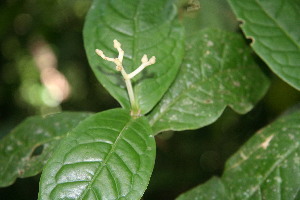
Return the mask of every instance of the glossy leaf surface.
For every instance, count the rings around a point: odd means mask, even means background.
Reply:
[[[0,141],[0,186],[2,187],[7,186],[13,183],[18,176],[22,178],[36,175],[42,171],[42,169],[54,150],[58,145],[62,138],[66,136],[67,132],[74,128],[81,121],[91,114],[85,113],[79,113],[66,112],[62,113],[54,114],[44,117],[38,116],[30,117],[20,124]]]
[[[177,200],[194,200],[198,199],[205,200],[217,199],[254,200],[268,199],[277,200],[283,199],[296,200],[300,199],[300,121],[300,111],[297,111],[281,118],[265,128],[257,132],[235,155],[230,158],[226,164],[224,173],[221,178],[214,178],[203,185],[197,187],[186,193],[181,195]]]
[[[247,37],[253,40],[252,46],[255,51],[268,65],[276,74],[288,83],[299,90],[300,90],[300,16],[300,0],[274,0],[270,1],[260,0],[247,0],[243,1],[237,0],[228,0],[238,19],[239,19],[243,22],[241,27]]]
[[[206,29],[195,34],[187,38],[186,49],[186,54],[182,65],[178,75],[174,83],[158,105],[149,115],[149,119],[155,133],[167,130],[179,130],[200,128],[213,122],[219,117],[227,105],[239,113],[245,113],[249,111],[265,93],[268,87],[269,82],[254,61],[250,50],[240,36],[232,33],[211,29]]]
[[[131,200],[140,199],[144,192],[148,184],[153,169],[155,157],[155,141],[150,127],[147,120],[143,117],[136,119],[131,118],[128,110],[119,109],[115,109],[99,113],[92,116],[80,123],[60,145],[44,169],[41,177],[39,199],[47,200],[48,199],[87,199],[91,200],[96,199],[126,199]]]
[[[156,63],[148,67],[139,75],[133,79],[133,87],[138,103],[143,114],[149,112],[160,99],[173,81],[178,71],[183,55],[184,48],[183,41],[183,29],[177,22],[176,13],[176,9],[171,0],[94,0],[90,10],[86,18],[84,30],[84,39],[85,47],[89,62],[96,76],[103,86],[109,91],[112,96],[118,100],[122,107],[129,109],[130,107],[129,100],[123,78],[120,73],[115,70],[115,65],[111,62],[106,61],[101,58],[95,53],[95,49],[101,49],[108,57],[117,57],[118,53],[113,46],[113,40],[116,39],[122,44],[122,48],[125,52],[123,63],[125,69],[129,74],[141,64],[141,58],[145,53],[149,57],[156,56]]]

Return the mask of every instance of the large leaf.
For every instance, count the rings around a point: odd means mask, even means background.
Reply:
[[[153,169],[155,157],[155,141],[150,127],[147,120],[143,117],[136,119],[131,118],[128,110],[119,109],[115,109],[96,114],[88,118],[77,126],[60,145],[44,169],[41,177],[39,199],[47,200],[48,199],[87,199],[91,200],[96,199],[126,199],[131,200],[140,199],[144,192],[148,184]]]
[[[184,48],[183,45],[183,28],[177,23],[176,16],[176,9],[171,0],[94,0],[85,22],[84,31],[84,39],[85,47],[89,62],[98,79],[114,98],[116,98],[123,107],[129,109],[130,107],[129,100],[123,79],[120,73],[116,71],[113,63],[101,59],[95,52],[96,48],[103,50],[106,55],[110,57],[117,57],[117,51],[113,47],[113,39],[117,39],[122,45],[125,55],[123,64],[128,73],[132,71],[140,65],[143,54],[150,56],[156,56],[156,63],[145,69],[143,73],[134,78],[133,83],[133,88],[139,105],[143,115],[151,110],[163,95],[174,79],[178,71],[183,55]]]
[[[13,130],[0,141],[0,187],[8,186],[14,182],[17,177],[21,177],[22,178],[36,175],[41,172],[43,167],[62,138],[66,136],[67,132],[79,124],[78,123],[91,114],[85,113],[79,113],[66,112],[62,113],[54,114],[45,117],[37,116],[28,118]]]
[[[263,129],[259,131],[233,156],[229,160],[226,164],[224,175],[220,178],[214,178],[205,184],[201,185],[190,191],[180,196],[177,200],[194,200],[198,199],[205,200],[212,200],[214,196],[219,195],[214,199],[255,200],[267,199],[274,200],[284,199],[287,200],[299,200],[300,196],[300,110],[289,115],[285,116]]]
[[[255,51],[268,65],[276,74],[288,83],[299,90],[300,90],[300,17],[300,0],[274,0],[270,1],[264,0],[246,0],[242,1],[238,0],[228,0],[236,15],[243,23],[241,27],[247,37],[253,40],[252,46]]]
[[[195,34],[187,38],[186,53],[184,60],[178,75],[173,85],[156,108],[150,113],[149,117],[150,123],[153,127],[155,133],[165,130],[173,130],[196,129],[214,122],[221,114],[227,105],[239,113],[247,113],[254,105],[265,93],[268,87],[269,83],[266,78],[255,63],[250,50],[241,37],[237,34],[210,29],[206,29]]]

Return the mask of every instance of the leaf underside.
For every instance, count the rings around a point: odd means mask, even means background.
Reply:
[[[300,1],[296,0],[274,0],[270,1],[254,0],[241,1],[239,0],[228,0],[231,6],[238,19],[239,19],[243,22],[241,27],[247,37],[253,40],[252,46],[254,50],[268,65],[272,70],[276,74],[292,86],[299,90],[300,90],[300,17]]]
[[[206,29],[195,34],[187,38],[186,47],[186,54],[178,75],[173,84],[161,101],[148,116],[151,125],[155,133],[167,130],[173,130],[196,129],[214,122],[221,114],[227,105],[237,112],[242,114],[248,112],[266,92],[270,83],[255,63],[250,50],[240,36],[236,34],[212,29]]]
[[[53,151],[58,145],[61,139],[65,137],[68,131],[78,125],[78,123],[90,115],[87,113],[64,112],[62,113],[54,114],[44,117],[38,116],[30,117],[20,124],[0,141],[0,187],[10,186],[15,181],[17,177],[23,178],[33,176],[41,172],[43,167],[51,155]]]
[[[86,18],[84,29],[84,38],[85,48],[89,62],[97,78],[101,83],[118,102],[126,109],[130,109],[129,100],[123,79],[120,73],[115,70],[115,65],[111,62],[106,61],[101,58],[95,53],[95,49],[101,49],[108,57],[117,57],[117,50],[113,48],[113,40],[116,39],[122,44],[122,48],[125,52],[123,65],[127,73],[131,72],[141,64],[141,58],[145,53],[149,57],[156,56],[156,63],[148,67],[139,75],[133,79],[133,88],[142,114],[149,112],[161,98],[174,79],[178,71],[183,56],[184,46],[183,27],[178,24],[176,17],[176,8],[170,0],[103,0],[94,0],[90,10]]]
[[[195,188],[186,193],[182,194],[177,200],[194,200],[198,199],[205,200],[217,199],[232,200],[257,200],[266,199],[279,200],[283,199],[290,200],[298,200],[300,196],[300,124],[300,110],[289,115],[284,116],[262,130],[258,131],[235,155],[230,158],[226,164],[224,173],[221,178],[213,178],[206,183]]]
[[[40,183],[40,188],[39,199],[47,200],[48,199],[87,199],[91,200],[96,199],[126,199],[131,200],[140,199],[144,192],[148,184],[153,169],[155,157],[155,143],[150,126],[145,118],[132,119],[129,114],[129,110],[118,109],[114,109],[93,115],[85,120],[71,132],[54,153],[53,157],[49,161],[43,171]]]

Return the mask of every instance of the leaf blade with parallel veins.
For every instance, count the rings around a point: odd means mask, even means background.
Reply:
[[[220,195],[216,199],[254,200],[267,199],[281,199],[298,200],[300,196],[299,192],[300,188],[300,125],[300,111],[298,110],[283,116],[271,124],[259,131],[245,144],[227,161],[223,175],[219,178],[216,177],[211,179],[206,183],[195,188],[179,196],[176,200],[195,200],[199,199],[208,200],[213,199],[216,195]]]
[[[130,105],[124,82],[121,75],[115,69],[114,64],[102,60],[95,54],[95,49],[100,49],[109,57],[115,57],[118,55],[112,45],[112,41],[116,39],[122,44],[122,48],[125,52],[123,65],[127,73],[130,73],[140,65],[142,56],[146,54],[150,57],[154,56],[158,59],[155,65],[148,67],[144,72],[133,79],[133,87],[142,115],[148,112],[154,107],[173,81],[178,71],[183,56],[184,46],[183,27],[178,24],[176,17],[176,8],[170,0],[156,0],[152,1],[142,0],[129,1],[119,0],[111,1],[105,0],[101,1],[95,0],[87,16],[84,29],[84,39],[85,47],[89,62],[98,80],[123,107],[129,109]]]
[[[33,176],[41,172],[45,164],[52,154],[53,150],[57,147],[61,139],[65,137],[69,131],[79,124],[84,119],[90,115],[89,113],[62,112],[64,113],[52,114],[45,117],[37,116],[28,118],[19,125],[0,141],[0,187],[3,187],[11,185],[17,177],[23,178]],[[34,155],[35,150],[38,150],[39,147],[41,151],[38,155]]]
[[[152,131],[146,119],[142,117],[135,119],[131,118],[128,110],[118,109],[113,109],[96,114],[90,117],[77,126],[61,144],[45,167],[41,178],[39,199],[133,199],[140,199],[148,184],[153,169],[155,157],[155,143]]]
[[[241,27],[246,36],[252,40],[252,46],[255,52],[263,59],[273,72],[277,74],[281,78],[296,89],[300,90],[300,31],[299,27],[300,25],[300,5],[299,1],[291,0],[275,0],[271,1],[253,0],[242,1],[236,0],[229,0],[230,5],[237,17],[239,19],[243,22]]]
[[[213,122],[219,117],[227,105],[239,113],[247,113],[254,105],[265,93],[268,87],[269,83],[267,79],[255,63],[250,50],[240,36],[236,34],[212,29],[208,29],[200,32],[188,38],[185,57],[179,73],[172,86],[155,109],[148,116],[150,123],[153,127],[154,132],[157,133],[166,130],[180,130],[200,128]]]

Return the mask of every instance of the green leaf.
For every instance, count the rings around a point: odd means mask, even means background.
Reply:
[[[179,196],[176,200],[207,200],[205,199],[212,200],[230,200],[232,199],[227,192],[225,188],[225,187],[220,179],[216,177],[214,177],[212,178],[204,184],[199,186],[194,189],[183,194]]]
[[[17,177],[23,178],[36,175],[42,171],[42,169],[54,150],[58,145],[61,139],[65,137],[68,131],[75,127],[81,121],[91,114],[85,113],[79,113],[65,112],[63,113],[54,114],[43,117],[39,116],[29,117],[3,138],[0,142],[0,187],[3,187],[11,185]]]
[[[139,75],[133,79],[133,88],[142,114],[149,112],[161,98],[168,88],[174,79],[178,71],[183,56],[184,46],[183,28],[178,23],[176,17],[176,9],[171,0],[94,0],[90,10],[86,18],[84,29],[84,39],[85,47],[89,62],[96,76],[101,83],[120,104],[125,108],[130,109],[129,100],[123,78],[120,73],[115,70],[115,65],[111,62],[106,61],[99,57],[95,52],[96,48],[101,49],[108,57],[117,57],[117,51],[113,47],[113,39],[117,39],[122,44],[122,48],[125,52],[123,64],[127,73],[130,73],[140,65],[142,56],[146,53],[149,57],[156,56],[156,63],[148,67]]]
[[[48,162],[43,171],[40,184],[40,188],[39,199],[47,200],[48,199],[87,199],[91,200],[96,199],[128,199],[133,200],[141,198],[148,184],[153,169],[155,157],[155,142],[150,125],[144,116],[136,119],[131,118],[128,110],[118,109],[114,109],[93,115],[78,125],[60,145],[54,153],[53,157]]]
[[[266,92],[269,85],[269,82],[255,63],[250,50],[240,36],[236,34],[212,29],[206,29],[195,34],[187,38],[186,53],[184,60],[178,75],[174,83],[158,105],[149,115],[150,123],[155,133],[167,130],[173,130],[196,129],[214,122],[221,114],[227,105],[237,112],[242,114],[248,112]]]
[[[247,37],[253,40],[252,46],[255,51],[268,65],[276,74],[292,86],[300,90],[300,31],[299,27],[300,17],[300,0],[274,0],[270,1],[256,0],[248,0],[244,1],[236,0],[228,0],[235,14],[243,23],[241,27]]]
[[[213,0],[179,0],[185,3],[181,7],[181,14],[183,18],[183,23],[187,31],[186,36],[199,31],[199,29],[212,28],[220,29],[235,32],[238,28],[239,23],[235,20],[234,15],[227,1]],[[199,10],[192,10],[188,7],[197,8],[197,4],[201,4]]]
[[[265,128],[259,131],[234,155],[230,158],[226,164],[224,173],[221,178],[214,178],[208,182],[195,188],[179,197],[178,200],[194,200],[198,199],[205,200],[211,200],[214,195],[213,191],[220,196],[216,199],[253,200],[269,199],[274,200],[284,199],[289,200],[298,200],[300,196],[300,125],[300,110],[285,116],[284,116]]]

